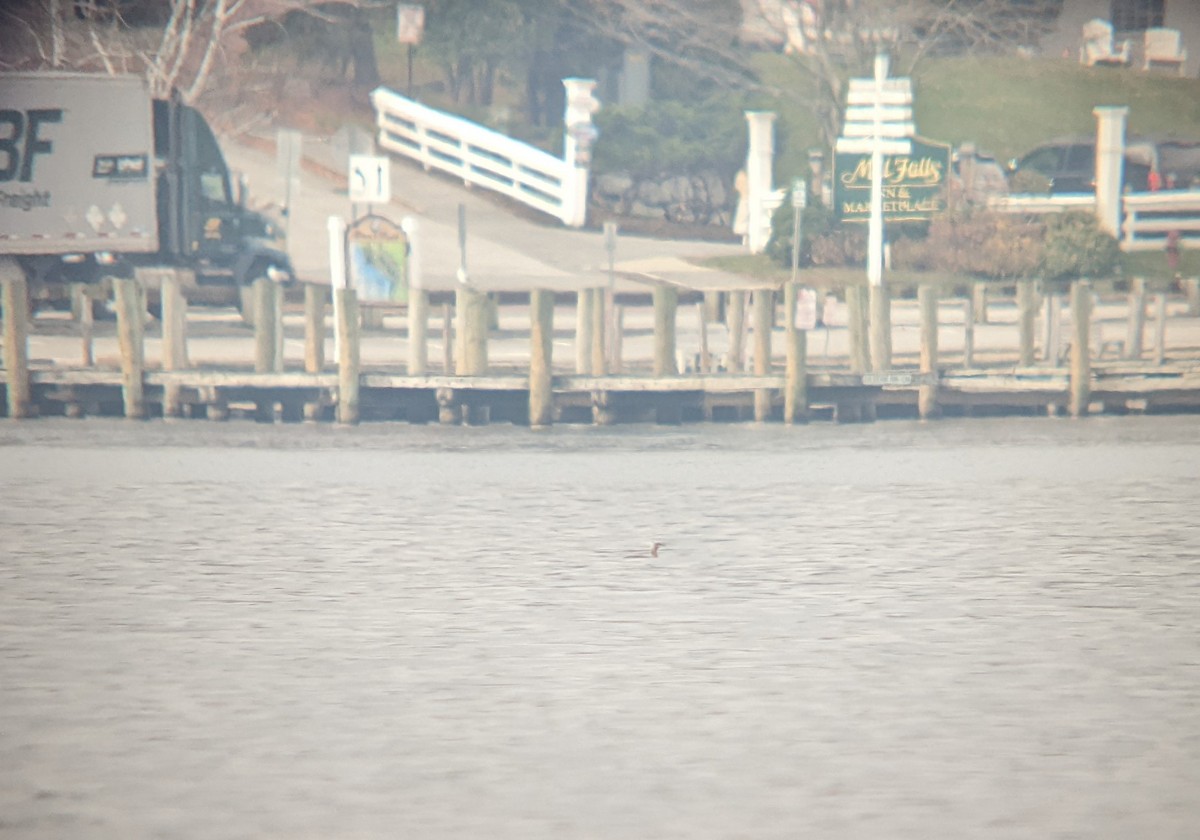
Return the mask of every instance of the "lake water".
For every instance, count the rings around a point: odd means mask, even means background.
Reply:
[[[44,421],[0,424],[0,838],[376,838],[558,840],[625,838],[1194,838],[1200,821],[1200,426],[1194,416],[832,425],[573,428],[285,427],[200,422]],[[668,544],[655,559],[645,549],[653,539]]]

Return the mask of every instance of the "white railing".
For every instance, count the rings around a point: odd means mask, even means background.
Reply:
[[[467,184],[488,188],[561,220],[565,225],[577,227],[584,224],[587,168],[578,167],[536,148],[465,119],[439,111],[382,87],[372,92],[371,99],[376,110],[380,147],[420,162],[425,169],[437,169],[460,177]]]
[[[1121,244],[1122,250],[1128,251],[1151,250],[1164,250],[1169,232],[1178,232],[1181,245],[1200,246],[1200,190],[1141,193],[1125,196]]]
[[[1015,194],[1011,195],[990,197],[987,207],[1001,212],[1035,214],[1051,213],[1072,210],[1095,210],[1096,203],[1094,195],[1089,194],[1039,195],[1029,194]]]
[[[1121,228],[1120,247],[1125,251],[1164,250],[1169,232],[1178,232],[1181,245],[1200,246],[1200,190],[1134,193],[1123,196],[1123,220]],[[991,199],[987,206],[1001,212],[1037,214],[1075,210],[1095,210],[1095,199],[1093,195],[1010,195]]]

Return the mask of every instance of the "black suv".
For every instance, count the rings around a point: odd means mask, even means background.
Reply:
[[[1011,186],[1015,175],[1022,172],[1033,172],[1048,180],[1048,191],[1052,194],[1077,193],[1092,193],[1095,189],[1095,139],[1071,139],[1051,142],[1041,145],[1008,165]],[[1137,148],[1138,144],[1131,142],[1127,145],[1122,190],[1143,191],[1148,189],[1151,168],[1150,157]],[[1012,192],[1023,191],[1020,184],[1015,184]]]

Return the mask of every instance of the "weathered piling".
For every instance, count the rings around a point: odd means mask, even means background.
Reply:
[[[1044,342],[1045,346],[1044,359],[1056,368],[1061,364],[1062,358],[1061,324],[1062,318],[1062,296],[1058,291],[1052,290],[1047,293],[1045,305],[1046,310],[1045,337]]]
[[[117,330],[121,361],[124,413],[127,418],[142,419],[146,416],[144,393],[144,325],[146,312],[144,295],[140,284],[133,278],[113,278],[113,284],[117,322]]]
[[[706,374],[712,370],[708,339],[707,322],[707,302],[696,303],[697,322],[699,339],[699,349],[698,364],[699,372]]]
[[[623,346],[624,326],[625,306],[618,304],[614,304],[613,321],[613,332],[611,344],[611,354],[609,368],[609,373],[621,373],[623,369]]]
[[[408,318],[408,339],[407,370],[410,375],[425,375],[428,371],[428,318],[429,296],[425,289],[410,289],[409,294],[407,318]]]
[[[443,304],[442,313],[443,372],[449,376],[454,370],[453,307],[450,303]]]
[[[918,300],[920,319],[920,371],[924,374],[938,374],[938,291],[932,284],[922,284],[918,289]],[[938,394],[938,384],[934,383],[921,385],[918,390],[918,412],[921,419],[931,419],[939,415]]]
[[[183,275],[184,269],[162,269],[159,285],[161,300],[162,328],[162,368],[166,371],[178,371],[187,369],[189,365],[187,350],[187,301],[182,289],[187,281]],[[169,383],[164,387],[163,404],[163,417],[181,417],[183,413],[182,388],[178,383]]]
[[[891,369],[892,359],[891,320],[890,292],[886,284],[869,285],[871,352],[871,366],[873,371],[885,371]]]
[[[276,333],[278,323],[276,311],[275,283],[266,277],[261,277],[254,281],[254,305],[255,315],[254,319],[255,341],[255,371],[259,373],[274,372],[277,346]]]
[[[13,257],[0,257],[0,282],[2,286],[2,300],[4,324],[3,354],[6,372],[6,391],[7,413],[9,418],[18,419],[30,416],[32,407],[28,365],[28,322],[29,308],[27,283],[23,270]]]
[[[325,337],[326,331],[325,318],[327,286],[311,284],[305,284],[304,291],[305,368],[306,373],[317,374],[324,370],[325,362]],[[322,407],[319,401],[304,403],[303,414],[305,420],[314,421],[320,418]]]
[[[760,376],[769,374],[771,362],[771,336],[774,319],[774,294],[772,290],[758,289],[753,292],[752,308],[753,312],[753,327],[755,336],[754,373]],[[754,393],[754,414],[756,422],[765,422],[769,417],[771,412],[772,394],[771,389],[757,389]]]
[[[1126,338],[1124,349],[1124,358],[1132,360],[1140,358],[1144,342],[1145,306],[1146,286],[1144,278],[1136,277],[1130,279],[1128,298],[1128,314]]]
[[[274,364],[274,372],[282,372],[285,366],[284,329],[285,295],[283,285],[275,282],[274,290],[275,345]]]
[[[865,289],[860,286],[847,286],[845,290],[847,311],[847,324],[851,373],[861,374],[869,371],[869,343],[867,331],[868,319],[866,313]]]
[[[726,363],[728,372],[739,372],[743,370],[745,351],[746,291],[731,291],[728,297],[728,305],[726,309],[726,321],[729,337],[728,357]]]
[[[321,373],[325,365],[325,333],[326,287],[314,284],[306,284],[304,305],[305,341],[305,370],[309,373]]]
[[[975,323],[985,325],[989,323],[988,302],[989,304],[988,286],[986,281],[977,281],[972,284],[972,292],[974,319]]]
[[[338,381],[337,422],[344,424],[357,424],[360,414],[359,394],[360,384],[360,331],[359,310],[356,291],[350,288],[334,289],[337,314],[336,324],[338,353]]]
[[[456,292],[456,307],[458,311],[459,353],[457,368],[458,375],[475,376],[486,375],[488,366],[488,330],[489,306],[487,294],[474,288],[460,286]]]
[[[1154,346],[1154,364],[1161,366],[1165,360],[1167,312],[1167,296],[1164,291],[1155,294],[1155,323]]]
[[[1184,294],[1186,302],[1186,308],[1185,313],[1187,317],[1200,317],[1200,278],[1194,277],[1190,277],[1181,279],[1181,289]]]
[[[1024,279],[1017,282],[1018,330],[1019,356],[1019,365],[1023,367],[1031,367],[1035,361],[1035,336],[1037,308],[1037,297],[1034,279]]]
[[[974,298],[972,294],[967,294],[963,302],[963,359],[962,364],[964,368],[969,369],[974,366],[975,327],[974,312]]]
[[[592,312],[594,301],[589,289],[579,289],[576,294],[575,370],[577,374],[586,375],[591,373],[591,361],[592,333],[594,322]]]
[[[94,318],[93,301],[88,292],[88,285],[81,283],[72,284],[71,291],[72,307],[79,324],[81,347],[81,364],[85,367],[94,367]]]
[[[598,376],[605,375],[607,366],[606,359],[606,318],[604,289],[596,288],[589,291],[592,298],[591,311],[592,321],[590,354],[591,358],[591,373]]]
[[[279,347],[279,315],[277,308],[276,283],[266,277],[260,277],[254,281],[255,373],[271,373],[277,370],[277,355]],[[274,420],[275,400],[261,399],[256,402],[255,418],[261,422],[270,422]]]
[[[784,422],[788,424],[807,421],[808,416],[807,375],[807,332],[796,327],[796,305],[798,289],[797,284],[789,283],[785,289],[784,309],[785,319],[786,360],[784,402]]]
[[[531,322],[529,384],[529,423],[532,428],[549,427],[553,420],[552,364],[554,292],[535,288],[530,294],[530,316]]]
[[[1069,409],[1072,416],[1080,417],[1087,415],[1090,398],[1090,321],[1092,301],[1091,283],[1085,280],[1076,280],[1071,287],[1072,334],[1070,352],[1070,394]]]
[[[670,376],[679,374],[676,359],[676,327],[678,292],[674,287],[656,286],[653,291],[654,320],[654,354],[653,371],[655,376]]]

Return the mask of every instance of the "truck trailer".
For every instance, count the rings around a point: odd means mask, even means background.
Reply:
[[[106,278],[131,276],[138,267],[189,268],[196,278],[188,296],[199,301],[237,303],[240,289],[263,276],[287,285],[296,279],[277,226],[266,216],[246,208],[245,191],[234,182],[215,135],[201,114],[176,96],[153,98],[147,81],[141,77],[55,72],[0,73],[0,256],[15,257],[27,277],[32,300],[66,301],[70,284],[103,284]]]

